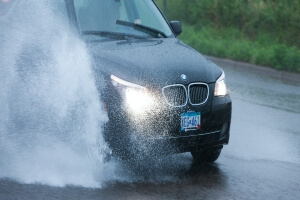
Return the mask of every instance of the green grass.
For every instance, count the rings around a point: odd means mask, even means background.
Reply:
[[[182,41],[196,49],[200,52],[204,54],[223,58],[227,58],[239,61],[242,61],[254,64],[262,65],[274,68],[279,70],[283,70],[295,72],[300,72],[300,49],[295,46],[289,46],[285,44],[280,44],[274,35],[266,33],[258,35],[254,41],[251,40],[245,35],[235,28],[224,28],[220,29],[210,26],[195,27],[183,23],[183,34],[179,37]]]

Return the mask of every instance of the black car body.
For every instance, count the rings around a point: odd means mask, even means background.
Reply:
[[[229,142],[232,103],[225,84],[225,75],[221,68],[212,63],[199,53],[179,40],[176,36],[180,34],[181,30],[180,22],[174,21],[169,23],[152,0],[55,0],[55,4],[61,12],[61,15],[68,18],[71,28],[81,36],[86,43],[93,59],[95,74],[104,77],[98,82],[101,98],[109,118],[103,135],[114,153],[119,156],[124,157],[153,153],[157,154],[187,152],[191,152],[195,159],[204,159],[212,162],[217,159],[223,146]]]

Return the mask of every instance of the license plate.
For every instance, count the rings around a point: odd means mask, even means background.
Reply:
[[[198,130],[201,128],[201,113],[199,112],[187,112],[185,113],[181,113],[181,131]]]

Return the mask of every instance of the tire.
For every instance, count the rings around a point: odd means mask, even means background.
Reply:
[[[222,149],[221,148],[219,149],[209,149],[193,151],[191,153],[194,160],[194,161],[199,162],[203,162],[203,163],[207,162],[212,163],[210,162],[214,162],[219,158]]]

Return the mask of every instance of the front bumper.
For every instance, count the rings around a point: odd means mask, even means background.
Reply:
[[[206,104],[197,106],[187,105],[181,108],[174,108],[167,106],[162,106],[158,109],[143,116],[130,113],[129,109],[122,103],[122,99],[116,97],[118,93],[114,93],[111,97],[113,104],[108,104],[109,124],[110,133],[105,135],[107,141],[116,144],[110,146],[120,146],[124,145],[133,146],[133,149],[140,151],[142,148],[148,152],[151,151],[170,153],[188,152],[201,149],[213,148],[228,144],[230,135],[230,130],[232,106],[232,102],[230,96],[228,95],[224,97],[214,97],[212,93]],[[180,114],[189,111],[201,112],[201,130],[186,131],[180,131],[180,123],[181,121]],[[123,143],[123,140],[129,138],[130,144]]]
[[[132,125],[130,132],[133,140],[138,141],[136,145],[140,146],[147,149],[147,151],[152,150],[160,152],[170,153],[189,152],[195,150],[213,148],[228,144],[229,141],[232,105],[229,95],[225,97],[214,97],[210,105],[187,107],[178,109],[170,109],[163,115],[154,114],[144,119],[137,122],[136,118],[131,118],[130,124]],[[202,113],[201,122],[201,130],[184,131],[180,131],[180,113],[185,112],[190,110]]]
[[[180,130],[180,115],[175,115],[175,123],[173,123],[172,131],[168,130],[167,134],[161,135],[157,132],[151,135],[145,136],[145,131],[140,138],[136,137],[138,140],[143,141],[143,145],[148,145],[156,148],[156,150],[166,152],[189,152],[194,150],[205,149],[213,148],[228,144],[229,143],[230,131],[232,104],[230,97],[226,96],[227,97],[214,97],[211,107],[210,112],[203,112],[202,122],[202,126],[200,130],[189,131],[185,132]],[[199,111],[203,111],[203,108],[199,107],[192,110]]]

